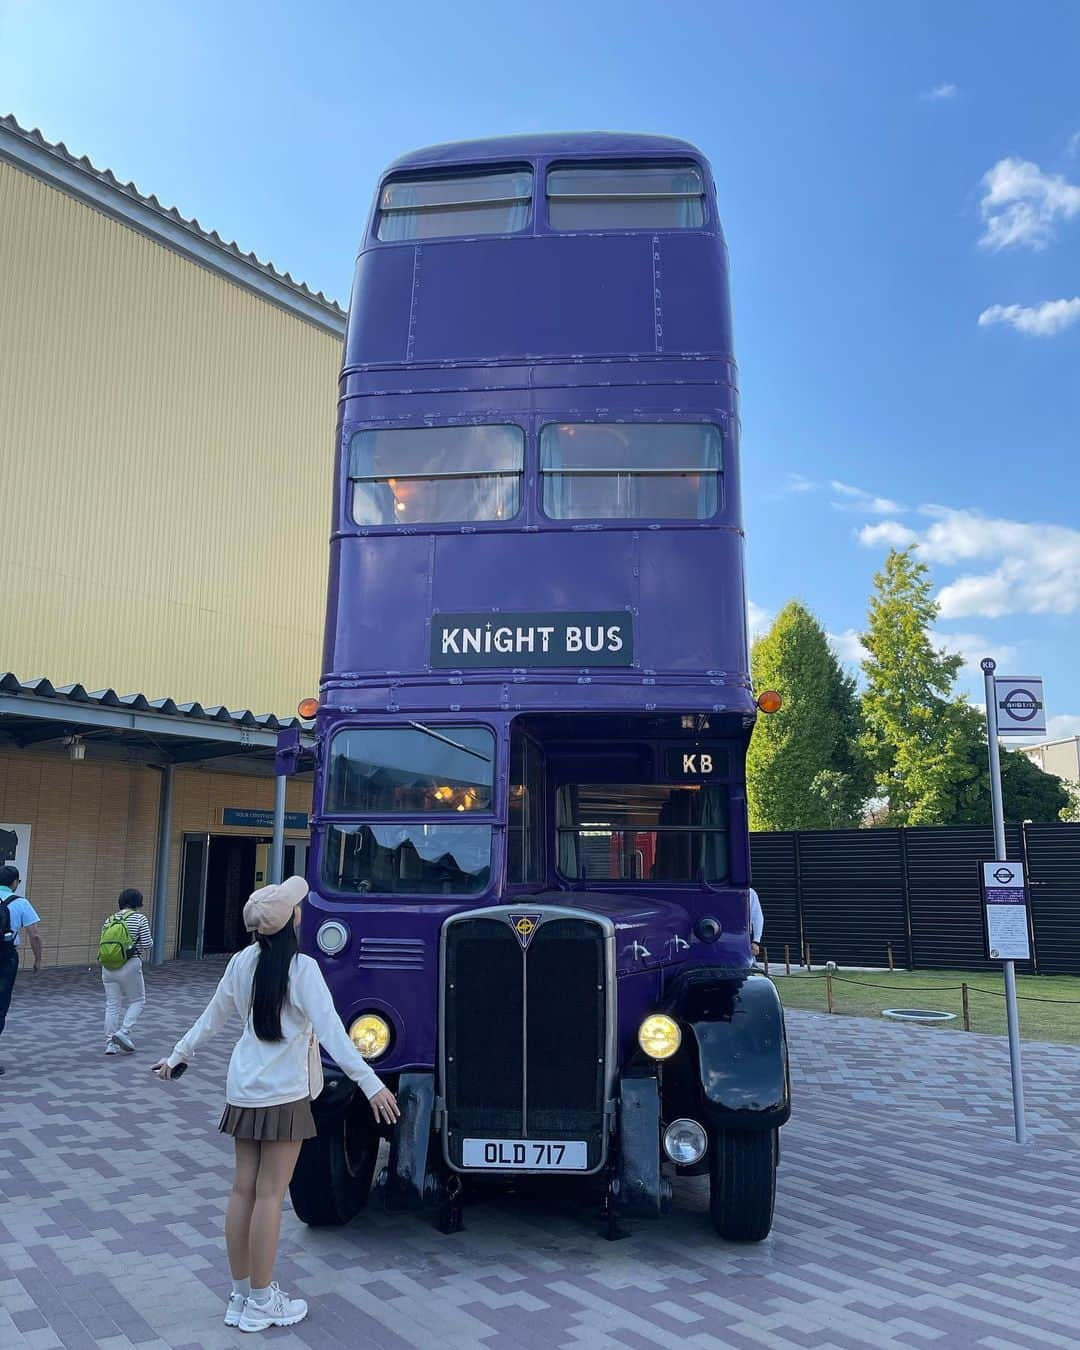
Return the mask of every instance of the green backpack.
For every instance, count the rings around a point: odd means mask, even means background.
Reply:
[[[136,948],[125,918],[135,911],[129,910],[122,910],[108,919],[103,926],[99,943],[98,964],[107,970],[117,970],[127,963]]]

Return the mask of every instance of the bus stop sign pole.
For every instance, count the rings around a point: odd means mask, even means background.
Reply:
[[[993,825],[996,858],[1004,861],[1007,857],[1001,779],[997,718],[995,673],[997,663],[990,657],[981,662],[984,678]],[[1003,961],[1016,1142],[1021,1145],[1027,1140],[1014,960],[1007,959]]]

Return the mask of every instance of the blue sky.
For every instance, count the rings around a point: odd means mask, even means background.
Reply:
[[[796,594],[817,612],[847,658],[854,657],[872,573],[890,542],[917,541],[942,595],[942,641],[1021,673],[1044,673],[1055,732],[1080,731],[1080,86],[1080,6],[1064,3],[899,6],[835,0],[757,5],[548,0],[543,6],[479,3],[157,4],[0,1],[0,108],[344,302],[356,244],[378,170],[399,152],[434,141],[538,129],[638,129],[689,137],[712,159],[732,257],[737,347],[743,394],[743,461],[754,614],[768,614]],[[982,683],[969,670],[962,684],[977,697]]]

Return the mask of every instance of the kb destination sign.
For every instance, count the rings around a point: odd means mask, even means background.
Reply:
[[[541,667],[630,666],[633,659],[633,616],[627,611],[471,614],[439,614],[432,616],[430,660],[432,668],[453,669],[489,667]]]

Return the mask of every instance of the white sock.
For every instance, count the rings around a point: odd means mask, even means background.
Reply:
[[[260,1304],[268,1302],[271,1296],[272,1288],[269,1286],[262,1289],[251,1288],[250,1297],[253,1302]]]
[[[244,1279],[232,1279],[232,1293],[234,1296],[247,1297],[251,1292],[250,1279],[246,1276]]]

